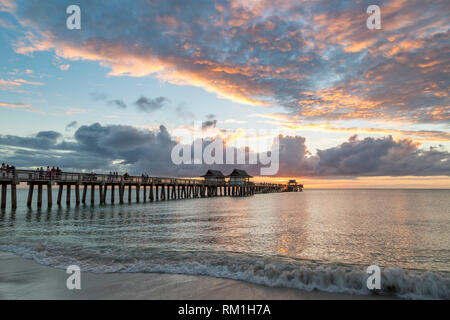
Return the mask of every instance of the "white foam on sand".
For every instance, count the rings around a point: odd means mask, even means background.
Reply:
[[[0,299],[162,299],[193,300],[202,299],[213,300],[217,299],[226,300],[259,300],[270,299],[274,300],[307,299],[393,299],[393,296],[373,295],[352,295],[314,291],[304,291],[293,289],[267,287],[234,280],[204,276],[148,273],[117,273],[97,274],[89,272],[81,272],[81,290],[67,290],[66,281],[69,275],[63,270],[41,265],[31,260],[22,258],[10,253],[0,252]]]

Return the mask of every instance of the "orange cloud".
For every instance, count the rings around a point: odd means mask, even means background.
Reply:
[[[0,107],[17,108],[31,108],[31,106],[26,104],[20,104],[8,103],[0,102]]]
[[[0,107],[15,109],[22,109],[26,111],[42,114],[45,114],[45,112],[43,112],[30,105],[26,104],[10,103],[0,102]]]
[[[270,123],[285,129],[299,131],[316,131],[337,132],[360,133],[365,133],[385,135],[402,136],[414,137],[415,141],[433,141],[437,142],[442,141],[450,141],[450,133],[436,130],[407,130],[387,128],[354,127],[343,127],[330,123],[308,124],[302,124],[298,116],[293,116],[286,114],[275,114],[271,113],[269,114],[252,114],[249,116],[264,118],[271,120]]]
[[[23,85],[36,85],[40,86],[44,84],[43,83],[30,81],[23,79],[18,79],[6,80],[0,79],[0,88],[4,88],[7,89],[15,87],[19,87]]]

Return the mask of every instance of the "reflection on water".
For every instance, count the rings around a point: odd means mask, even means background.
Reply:
[[[82,205],[78,207],[55,206],[50,209],[29,209],[25,205],[26,190],[19,190],[19,207],[15,212],[8,209],[0,211],[0,245],[27,245],[83,251],[88,248],[91,252],[107,250],[119,256],[131,248],[149,249],[194,252],[236,252],[260,256],[281,256],[327,262],[352,263],[367,265],[373,264],[418,269],[450,271],[450,192],[445,190],[307,190],[302,193],[268,194],[245,198],[215,198],[100,206]]]

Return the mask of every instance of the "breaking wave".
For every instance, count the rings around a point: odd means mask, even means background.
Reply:
[[[367,289],[366,284],[368,274],[364,271],[367,266],[343,264],[328,264],[318,261],[295,259],[278,256],[261,256],[229,252],[203,252],[168,251],[153,249],[130,249],[125,252],[119,252],[110,247],[90,249],[86,248],[65,248],[48,246],[20,245],[0,245],[0,251],[7,251],[35,261],[40,264],[64,269],[69,265],[75,264],[80,266],[83,271],[98,273],[166,273],[194,275],[201,275],[238,280],[271,287],[283,287],[310,291],[317,290],[328,292],[364,295],[374,294]],[[406,270],[398,268],[383,268],[382,273],[380,294],[387,294],[409,299],[450,299],[450,278],[448,273],[413,270]]]

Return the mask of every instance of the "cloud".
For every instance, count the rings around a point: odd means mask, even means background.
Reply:
[[[68,71],[70,68],[70,64],[62,64],[58,66],[59,69],[63,71]]]
[[[55,141],[62,136],[61,134],[55,131],[40,131],[36,136],[37,139],[46,139],[53,142],[57,142]]]
[[[0,79],[0,88],[8,89],[16,87],[19,87],[23,85],[36,85],[40,86],[44,84],[43,83],[30,81],[23,79],[7,79],[9,80]]]
[[[80,108],[70,108],[64,112],[67,115],[73,115],[77,114],[86,113],[87,111],[87,110]]]
[[[106,93],[100,92],[91,92],[90,94],[91,98],[95,101],[103,101],[108,99],[108,95]]]
[[[164,106],[170,101],[168,98],[164,97],[161,96],[154,99],[148,98],[144,96],[141,96],[138,100],[134,102],[134,103],[140,111],[145,111],[143,112],[151,113],[160,109]]]
[[[185,103],[180,103],[175,109],[175,111],[178,117],[184,119],[191,119],[195,118],[195,114],[187,110],[186,105]]]
[[[121,99],[116,99],[108,100],[109,98],[108,94],[107,94],[103,92],[92,92],[88,95],[95,101],[99,102],[103,101],[107,101],[107,104],[110,105],[123,109],[127,108],[127,106],[125,102]]]
[[[33,70],[29,69],[24,70],[26,71],[21,71],[18,69],[13,69],[13,71],[8,72],[9,75],[13,75],[17,76],[18,75],[22,75],[26,74],[29,75],[33,73]]]
[[[434,148],[427,150],[419,150],[418,144],[409,139],[394,140],[391,136],[379,139],[367,138],[359,140],[355,134],[346,142],[336,147],[324,150],[318,150],[317,157],[319,158],[316,173],[327,176],[343,175],[346,176],[376,176],[380,175],[395,176],[420,175],[424,176],[429,175],[450,175],[450,158],[448,152]]]
[[[402,121],[432,123],[449,121],[447,67],[450,61],[448,50],[448,0],[437,0],[432,3],[419,0],[405,1],[392,0],[381,3],[382,30],[370,30],[366,28],[368,2],[308,1],[253,1],[249,4],[233,0],[199,1],[194,4],[179,0],[169,0],[161,2],[135,1],[131,4],[103,1],[84,4],[83,17],[86,24],[101,21],[95,28],[85,28],[81,36],[62,28],[64,15],[49,16],[47,12],[64,12],[67,3],[63,1],[47,1],[41,3],[19,0],[15,6],[8,6],[18,21],[32,29],[14,44],[17,53],[30,54],[36,51],[53,50],[58,57],[70,60],[82,60],[98,61],[101,65],[110,69],[109,75],[142,77],[153,74],[161,80],[176,84],[197,86],[233,101],[255,105],[282,106],[294,115],[311,120],[356,119],[397,119]]]
[[[245,120],[239,120],[231,118],[227,118],[229,119],[226,119],[222,122],[227,123],[229,123],[244,124],[249,122]]]
[[[0,102],[0,107],[14,108],[31,108],[31,106],[26,104],[12,103],[10,103]]]
[[[103,125],[97,123],[80,127],[74,132],[73,142],[64,140],[59,132],[44,131],[30,137],[23,137],[8,135],[0,135],[0,144],[10,152],[5,152],[5,160],[10,163],[14,163],[19,167],[30,167],[51,164],[63,167],[67,170],[79,170],[83,169],[107,172],[111,170],[139,174],[145,171],[155,175],[176,176],[198,176],[211,168],[230,172],[234,167],[246,170],[251,174],[256,175],[260,173],[260,165],[234,165],[230,164],[218,165],[174,165],[171,159],[172,148],[178,144],[163,125],[152,131],[124,125]],[[401,139],[395,140],[391,137],[359,139],[356,135],[351,136],[348,141],[331,148],[319,150],[314,154],[308,151],[305,138],[300,136],[286,136],[280,135],[279,140],[280,152],[279,156],[280,162],[278,176],[329,177],[390,176],[433,176],[450,174],[450,157],[448,152],[439,147],[435,147],[425,150],[419,148],[419,144],[409,139]],[[203,147],[209,145],[214,139],[203,140]],[[247,158],[252,151],[246,147]],[[193,145],[189,146],[193,151]]]
[[[0,145],[15,147],[28,148],[35,150],[48,150],[55,147],[58,139],[62,136],[60,133],[53,131],[41,131],[33,137],[21,137],[10,135],[0,135]],[[14,157],[10,160],[14,161]],[[32,160],[36,162],[36,159]]]
[[[66,130],[72,129],[76,127],[78,123],[76,122],[78,121],[74,121],[70,122],[66,127]]]
[[[209,128],[215,128],[217,123],[217,120],[214,118],[217,117],[213,114],[209,114],[208,116],[207,114],[207,120],[203,122],[202,123],[202,129],[205,130]]]
[[[126,109],[127,107],[126,103],[123,100],[119,99],[113,99],[115,100],[110,100],[108,103],[111,105],[118,107],[122,109]]]
[[[15,9],[15,5],[13,1],[11,0],[1,0],[0,3],[0,12],[2,11],[7,12],[11,12]]]
[[[297,117],[288,114],[276,113],[260,113],[258,114],[251,114],[250,117],[258,117],[268,119],[265,122],[279,127],[280,128],[297,131],[322,131],[331,132],[364,133],[411,137],[418,141],[450,141],[450,133],[439,130],[412,130],[393,128],[354,127],[345,127],[341,125],[330,123],[305,123]]]
[[[45,112],[43,112],[36,108],[32,106],[27,104],[17,103],[12,103],[0,102],[0,108],[2,107],[20,110],[24,110],[27,111],[41,114],[45,114]]]

